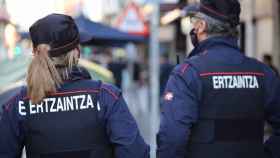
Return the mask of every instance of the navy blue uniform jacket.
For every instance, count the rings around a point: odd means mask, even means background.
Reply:
[[[165,93],[161,100],[161,105],[162,109],[161,114],[161,120],[160,129],[157,136],[157,141],[158,147],[157,152],[158,158],[183,158],[188,147],[188,140],[191,132],[190,128],[195,124],[198,118],[198,105],[202,92],[202,83],[196,70],[191,66],[185,63],[184,63],[177,66],[173,71],[166,86]],[[261,63],[265,77],[265,106],[264,104],[266,120],[273,128],[273,134],[265,143],[265,149],[272,154],[274,158],[280,158],[280,84],[280,80],[270,68]],[[207,49],[216,45],[224,47],[223,50],[231,47],[237,47],[237,40],[224,37],[213,37],[201,42],[199,46],[193,50],[187,60],[191,60],[191,58],[196,58],[198,54],[205,53]],[[230,48],[228,51],[222,52],[211,52],[216,56],[218,60],[228,61],[238,63],[241,59],[245,57],[244,54],[240,53],[232,52]]]
[[[100,101],[100,105],[98,115],[99,120],[104,123],[104,127],[109,140],[113,147],[116,158],[145,158],[149,157],[149,147],[144,141],[142,137],[139,132],[138,128],[135,121],[133,117],[129,111],[127,105],[122,96],[120,90],[110,85],[106,84],[102,84],[99,89],[102,97]],[[21,92],[4,105],[3,114],[0,121],[0,158],[20,158],[21,153],[24,145],[24,138],[25,134],[23,131],[22,122],[25,118],[19,114],[19,106],[18,101],[26,96],[26,89],[27,88],[23,87]],[[89,84],[96,84],[97,82],[90,79],[89,74],[85,70],[81,71],[81,69],[75,69],[71,75],[71,80],[64,83],[57,93],[62,92],[64,87],[68,84],[75,84],[75,87],[81,91],[79,84],[84,83],[79,81],[85,81]]]

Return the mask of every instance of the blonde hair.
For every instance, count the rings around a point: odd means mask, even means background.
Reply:
[[[27,90],[28,96],[33,104],[37,104],[41,102],[47,95],[51,93],[55,93],[58,87],[60,87],[64,80],[68,80],[73,66],[78,64],[79,54],[78,49],[74,49],[63,55],[56,57],[50,57],[49,54],[50,46],[46,44],[41,44],[37,46],[37,47],[33,49],[34,57],[28,69],[27,80]]]

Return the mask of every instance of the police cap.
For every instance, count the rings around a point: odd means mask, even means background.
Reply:
[[[64,54],[77,47],[79,43],[79,32],[77,27],[72,17],[66,15],[60,14],[51,14],[35,22],[29,29],[30,36],[34,47],[36,47],[40,44],[46,44],[50,45],[51,49],[49,51],[49,55],[52,57],[60,56],[60,55]]]
[[[231,26],[235,26],[239,25],[240,19],[240,15],[241,9],[240,4],[238,0],[200,0],[200,3],[197,3],[186,6],[183,10],[183,16],[190,16],[198,12],[200,12],[218,20],[231,24]]]

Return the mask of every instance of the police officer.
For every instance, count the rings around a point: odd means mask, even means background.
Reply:
[[[162,102],[161,124],[159,132],[157,137],[158,147],[157,153],[159,158],[263,158],[267,157],[280,158],[280,96],[280,82],[275,73],[267,66],[253,59],[246,57],[239,49],[237,45],[237,27],[239,23],[240,7],[238,0],[201,0],[199,4],[194,4],[184,9],[186,16],[190,17],[193,28],[190,33],[192,41],[195,47],[183,63],[177,66],[173,71],[168,82]],[[273,135],[263,144],[264,126],[265,119],[273,127]]]
[[[26,148],[27,158],[114,158],[146,158],[149,154],[149,148],[145,143],[139,132],[138,128],[134,119],[130,113],[120,91],[113,86],[96,81],[91,80],[89,74],[85,69],[77,67],[78,60],[80,55],[79,42],[79,35],[77,27],[73,19],[69,16],[58,14],[51,14],[39,20],[30,27],[30,34],[33,44],[33,58],[28,70],[27,79],[27,88],[23,87],[21,91],[8,102],[4,106],[4,112],[0,122],[0,158],[20,158],[21,152],[24,145]]]

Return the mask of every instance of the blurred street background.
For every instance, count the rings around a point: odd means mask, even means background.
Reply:
[[[18,87],[25,84],[25,78],[28,65],[32,57],[32,47],[28,31],[29,26],[37,20],[51,13],[62,13],[70,15],[74,18],[79,28],[81,35],[87,42],[81,43],[82,51],[82,58],[79,64],[89,70],[94,79],[101,80],[105,82],[114,84],[122,89],[124,95],[130,110],[135,117],[141,132],[146,142],[151,145],[153,158],[155,154],[155,134],[158,128],[159,122],[159,97],[163,93],[164,87],[169,75],[173,68],[177,63],[182,62],[184,57],[189,53],[192,47],[188,34],[185,30],[187,26],[181,24],[180,17],[180,11],[186,4],[195,2],[197,0],[24,0],[0,0],[0,107],[10,97],[16,93]],[[242,9],[239,46],[248,56],[253,57],[269,65],[276,71],[280,68],[280,0],[240,0],[242,5]]]

